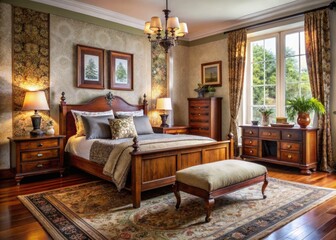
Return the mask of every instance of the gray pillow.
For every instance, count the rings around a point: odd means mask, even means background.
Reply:
[[[146,116],[143,116],[139,117],[133,117],[134,124],[138,135],[150,134],[154,133],[148,117]]]
[[[86,136],[86,139],[107,139],[112,137],[111,134],[111,130],[109,124],[108,118],[110,118],[110,119],[114,117],[113,115],[99,116],[87,116],[81,115],[82,119]]]

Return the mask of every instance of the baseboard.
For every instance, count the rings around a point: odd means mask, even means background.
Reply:
[[[14,173],[10,170],[12,169],[0,169],[0,179],[7,179],[12,178],[14,177]]]

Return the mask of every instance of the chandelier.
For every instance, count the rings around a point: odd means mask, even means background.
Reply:
[[[144,33],[148,35],[149,41],[159,44],[164,48],[167,54],[170,47],[174,46],[178,44],[178,38],[185,36],[188,32],[187,24],[183,22],[179,23],[178,17],[169,17],[169,13],[171,12],[168,8],[168,0],[166,0],[166,9],[163,10],[165,17],[165,29],[162,28],[161,19],[157,16],[152,17],[150,23],[149,21],[145,23]],[[156,35],[155,39],[152,39],[152,35]]]

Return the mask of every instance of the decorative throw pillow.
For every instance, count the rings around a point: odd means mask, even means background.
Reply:
[[[148,117],[146,116],[142,116],[140,117],[133,117],[134,124],[138,135],[151,134],[153,134],[154,133]]]
[[[126,117],[128,118],[114,119],[107,119],[109,120],[110,130],[111,128],[112,139],[129,138],[137,136],[137,134],[133,120],[133,117]]]
[[[89,116],[102,116],[113,115],[113,111],[112,110],[101,112],[89,112],[85,111],[71,110],[71,111],[73,115],[74,116],[77,133],[76,134],[77,136],[81,136],[85,135],[85,132],[82,119],[81,117],[82,115]]]
[[[114,117],[113,115],[101,116],[88,116],[82,115],[81,117],[82,119],[86,137],[86,139],[109,139],[112,137],[108,119],[112,119]]]
[[[137,117],[142,116],[144,116],[144,112],[142,108],[141,110],[135,111],[118,111],[115,113],[116,117],[123,118],[121,117],[129,116],[127,117],[132,116],[139,116]]]

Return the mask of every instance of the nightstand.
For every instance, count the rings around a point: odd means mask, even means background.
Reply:
[[[18,185],[20,185],[20,182],[24,177],[50,173],[53,172],[60,172],[60,177],[62,177],[64,170],[63,166],[64,160],[64,143],[63,143],[65,136],[63,135],[42,135],[44,136],[33,137],[29,136],[21,137],[9,137],[10,142],[11,162],[11,168],[15,167],[15,179]]]
[[[188,134],[189,130],[189,127],[187,126],[172,126],[166,127],[154,126],[153,128],[152,126],[154,133],[175,134]]]

